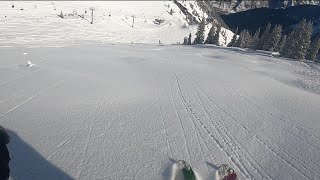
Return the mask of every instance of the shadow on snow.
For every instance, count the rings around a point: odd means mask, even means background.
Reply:
[[[74,179],[60,169],[47,160],[41,155],[33,148],[21,139],[16,133],[12,131],[7,129],[7,131],[10,137],[10,144],[9,142],[8,147],[10,154],[11,161],[10,162],[10,168],[11,172],[10,173],[12,179],[38,180],[42,180],[44,179],[48,180],[52,179],[67,180]]]

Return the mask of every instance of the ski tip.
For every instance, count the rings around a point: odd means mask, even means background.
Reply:
[[[237,175],[236,173],[229,165],[225,164],[221,164],[219,167],[219,168],[216,175],[217,176],[216,179],[219,180],[237,180]]]
[[[172,179],[175,180],[197,180],[196,175],[196,174],[190,165],[184,160],[177,160],[174,165],[173,170],[173,175]]]

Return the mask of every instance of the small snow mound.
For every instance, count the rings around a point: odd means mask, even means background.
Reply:
[[[27,65],[25,66],[30,67],[37,65],[35,64],[34,64],[29,61],[27,61]]]
[[[270,54],[274,57],[279,57],[280,55],[280,53],[278,52],[273,52]]]

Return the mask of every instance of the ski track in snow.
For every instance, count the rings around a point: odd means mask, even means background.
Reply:
[[[204,124],[195,114],[190,106],[191,105],[187,105],[186,104],[186,108],[190,110],[190,115],[191,113],[194,117],[195,120],[196,118],[203,129],[214,141],[227,156],[229,159],[232,165],[234,165],[238,170],[244,174],[246,174],[246,178],[251,178],[246,169],[242,165],[241,160],[242,160],[239,154],[235,153],[233,153],[234,149],[236,149],[235,145],[231,145],[234,147],[232,147],[228,144],[226,139],[223,136],[222,138],[221,130],[223,130],[224,126],[225,125],[220,126],[222,125],[219,126],[217,124],[212,126],[214,127],[218,126],[216,129],[215,127],[215,131],[218,132],[218,136],[223,140],[224,145],[217,140],[208,129]],[[231,139],[231,138],[225,131],[225,134],[226,138]],[[199,103],[202,108],[204,109],[204,105]],[[185,105],[186,103],[186,101],[184,99]],[[212,124],[212,119],[209,118],[211,121]],[[199,95],[198,98],[200,99]],[[182,94],[181,97],[183,97]],[[204,143],[207,145],[205,142]],[[240,160],[240,164],[239,162]]]
[[[226,127],[222,124],[215,123],[217,124],[213,125],[215,124],[211,124],[215,127],[216,132],[218,132],[220,138],[222,139],[225,146],[221,144],[216,140],[215,140],[222,150],[224,150],[227,155],[235,166],[239,169],[239,171],[243,172],[243,174],[246,174],[246,178],[251,178],[248,172],[245,167],[243,167],[241,162],[238,165],[237,161],[241,161],[241,156],[240,153],[237,153],[237,146],[236,148],[235,144],[231,144],[234,140],[228,135],[227,131],[224,131],[224,137],[223,138],[222,131]],[[211,138],[214,138],[212,134],[204,124],[197,118],[199,121],[199,122]],[[201,104],[198,100],[198,102],[202,107],[208,116],[209,112],[205,109],[205,106],[201,100],[201,99],[198,94],[193,96],[196,97],[201,101]],[[209,122],[213,123],[213,119],[209,116],[208,117],[211,121]]]
[[[255,134],[252,132],[239,122],[233,117],[225,111],[221,109],[222,111],[237,123],[248,132],[254,136],[252,137],[254,137],[260,142],[268,149],[282,160],[290,166],[296,169],[298,172],[299,170],[295,167],[293,167],[294,166],[284,159],[283,158],[282,156],[278,154],[264,142]],[[269,177],[270,179],[270,176]]]
[[[196,125],[194,121],[193,122],[193,117],[197,118],[194,114],[191,107],[189,106],[188,105],[183,95],[182,94],[179,82],[176,74],[175,73],[175,77],[177,88],[178,93],[182,103],[184,104],[186,112],[188,113],[189,117],[190,121],[191,120],[193,127],[194,125],[193,132],[194,130],[197,137],[197,141],[200,142],[199,135],[199,134],[195,129]],[[203,150],[200,144],[200,143],[198,144],[201,150],[201,154],[203,154]],[[205,161],[205,159],[202,155],[202,160]],[[208,171],[209,173],[209,169],[207,169]],[[207,168],[209,167],[207,166],[206,166]],[[203,141],[203,138],[202,139]]]
[[[42,69],[39,69],[34,71],[31,73],[27,73],[29,74],[19,76],[10,80],[5,81],[1,83],[0,82],[0,86],[13,82],[20,79],[25,78],[31,75],[33,75],[33,73],[34,73],[41,70]]]
[[[172,161],[182,159],[190,163],[201,180],[214,179],[215,166],[226,163],[233,167],[239,175],[240,179],[320,179],[320,168],[318,163],[320,159],[320,137],[319,132],[320,98],[318,94],[309,92],[287,83],[290,79],[283,82],[259,72],[260,68],[267,72],[266,63],[272,71],[286,68],[283,63],[261,61],[262,56],[235,52],[229,53],[228,49],[221,50],[217,47],[206,48],[187,46],[161,46],[161,52],[157,45],[99,45],[56,48],[35,48],[28,50],[30,54],[46,54],[46,67],[14,77],[6,76],[7,80],[0,85],[1,98],[0,107],[2,114],[0,118],[1,125],[18,134],[22,141],[35,149],[47,161],[40,161],[36,159],[25,167],[25,163],[18,162],[19,152],[15,148],[23,142],[14,139],[9,147],[12,152],[12,178],[39,179],[52,179],[56,177],[45,177],[46,171],[65,174],[76,179],[169,179],[173,172]],[[10,67],[19,64],[19,60],[12,59],[9,63],[0,63],[1,67]],[[283,71],[288,79],[298,75]],[[53,164],[59,170],[51,170],[49,164]],[[199,49],[203,55],[199,57]],[[252,57],[253,63],[247,57]],[[281,102],[280,97],[286,100]]]
[[[298,162],[297,170],[301,168],[298,168],[299,167],[303,167],[304,171],[305,171],[304,167],[307,167],[311,169],[310,171],[313,172],[317,173],[319,177],[319,171],[318,171],[313,167],[317,165],[317,162],[312,161],[312,157],[311,160],[314,164],[310,166],[309,164],[306,164],[300,160],[296,159],[294,155],[291,154],[286,152],[285,148],[279,144],[277,149],[281,149],[285,155],[286,156],[288,156]],[[249,103],[253,105],[263,112],[273,117],[273,120],[280,120],[286,123],[284,124],[288,126],[288,125],[294,127],[292,128],[297,128],[296,125],[292,125],[291,123],[293,122],[288,122],[285,120],[276,116],[264,109],[260,107],[254,103],[246,99],[242,96],[240,94],[236,94],[237,99],[243,99]],[[303,142],[307,144],[306,146],[311,146],[310,148],[314,149],[316,151],[314,152],[319,152],[319,149],[319,148],[311,144],[311,143],[315,143],[316,140],[318,141],[318,139],[314,140],[310,143],[298,136],[293,133],[288,131],[282,127],[278,124],[276,125],[284,131],[288,133],[286,134],[291,134],[296,138],[300,139],[301,141],[299,142]],[[298,130],[302,131],[303,134],[309,132],[299,128],[298,129]],[[225,88],[224,88],[230,95],[231,93],[231,92]],[[231,86],[225,85],[222,87],[229,87]],[[236,89],[230,88],[235,91],[232,92],[238,92],[234,90]],[[275,141],[278,139],[274,139],[271,141]],[[276,123],[272,124],[273,125],[277,124]],[[271,138],[269,137],[269,139],[273,139]],[[314,137],[313,135],[310,136]],[[319,153],[317,154],[320,155]]]
[[[242,165],[241,161],[243,161],[246,159],[242,159],[240,152],[236,152],[234,149],[233,151],[235,151],[234,155],[232,155],[236,157],[233,157],[229,154],[227,154],[228,156],[234,164],[239,170],[245,174],[248,173],[246,169],[245,171],[245,167],[237,167]],[[234,145],[228,147],[230,148],[237,149],[236,148],[238,147],[234,144]],[[220,126],[216,129],[223,129],[224,125]],[[231,115],[224,111],[223,111],[224,113],[230,117],[231,117]],[[248,162],[252,168],[255,168],[254,164],[253,166],[250,162]],[[244,150],[250,155],[246,149],[241,145]],[[246,176],[246,178],[252,178],[251,175],[247,175],[249,176]],[[237,165],[236,161],[240,161],[239,165]],[[267,177],[270,178],[271,178],[271,176],[267,174]],[[259,167],[259,165],[256,160],[254,160],[258,165]],[[231,139],[227,134],[226,135],[226,136]],[[232,141],[230,142],[237,142],[234,140]],[[232,150],[229,152],[227,153],[232,153]],[[263,168],[262,171],[265,171]],[[199,99],[202,99],[199,97],[198,95]],[[258,171],[256,170],[255,170],[256,172]],[[212,100],[211,102],[213,103]],[[225,141],[224,139],[223,141]],[[238,155],[238,159],[237,157]],[[244,170],[241,170],[242,169]]]
[[[8,114],[14,111],[23,105],[27,103],[33,99],[44,93],[46,91],[64,82],[65,81],[60,81],[48,87],[34,95],[29,98],[23,102],[14,107],[6,112],[4,114],[0,115],[0,119],[4,117]]]

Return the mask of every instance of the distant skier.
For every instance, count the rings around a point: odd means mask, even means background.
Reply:
[[[9,167],[9,163],[10,159],[9,152],[6,145],[9,143],[10,139],[9,135],[7,133],[4,129],[4,128],[0,126],[0,180],[8,180],[9,178],[10,171]]]

